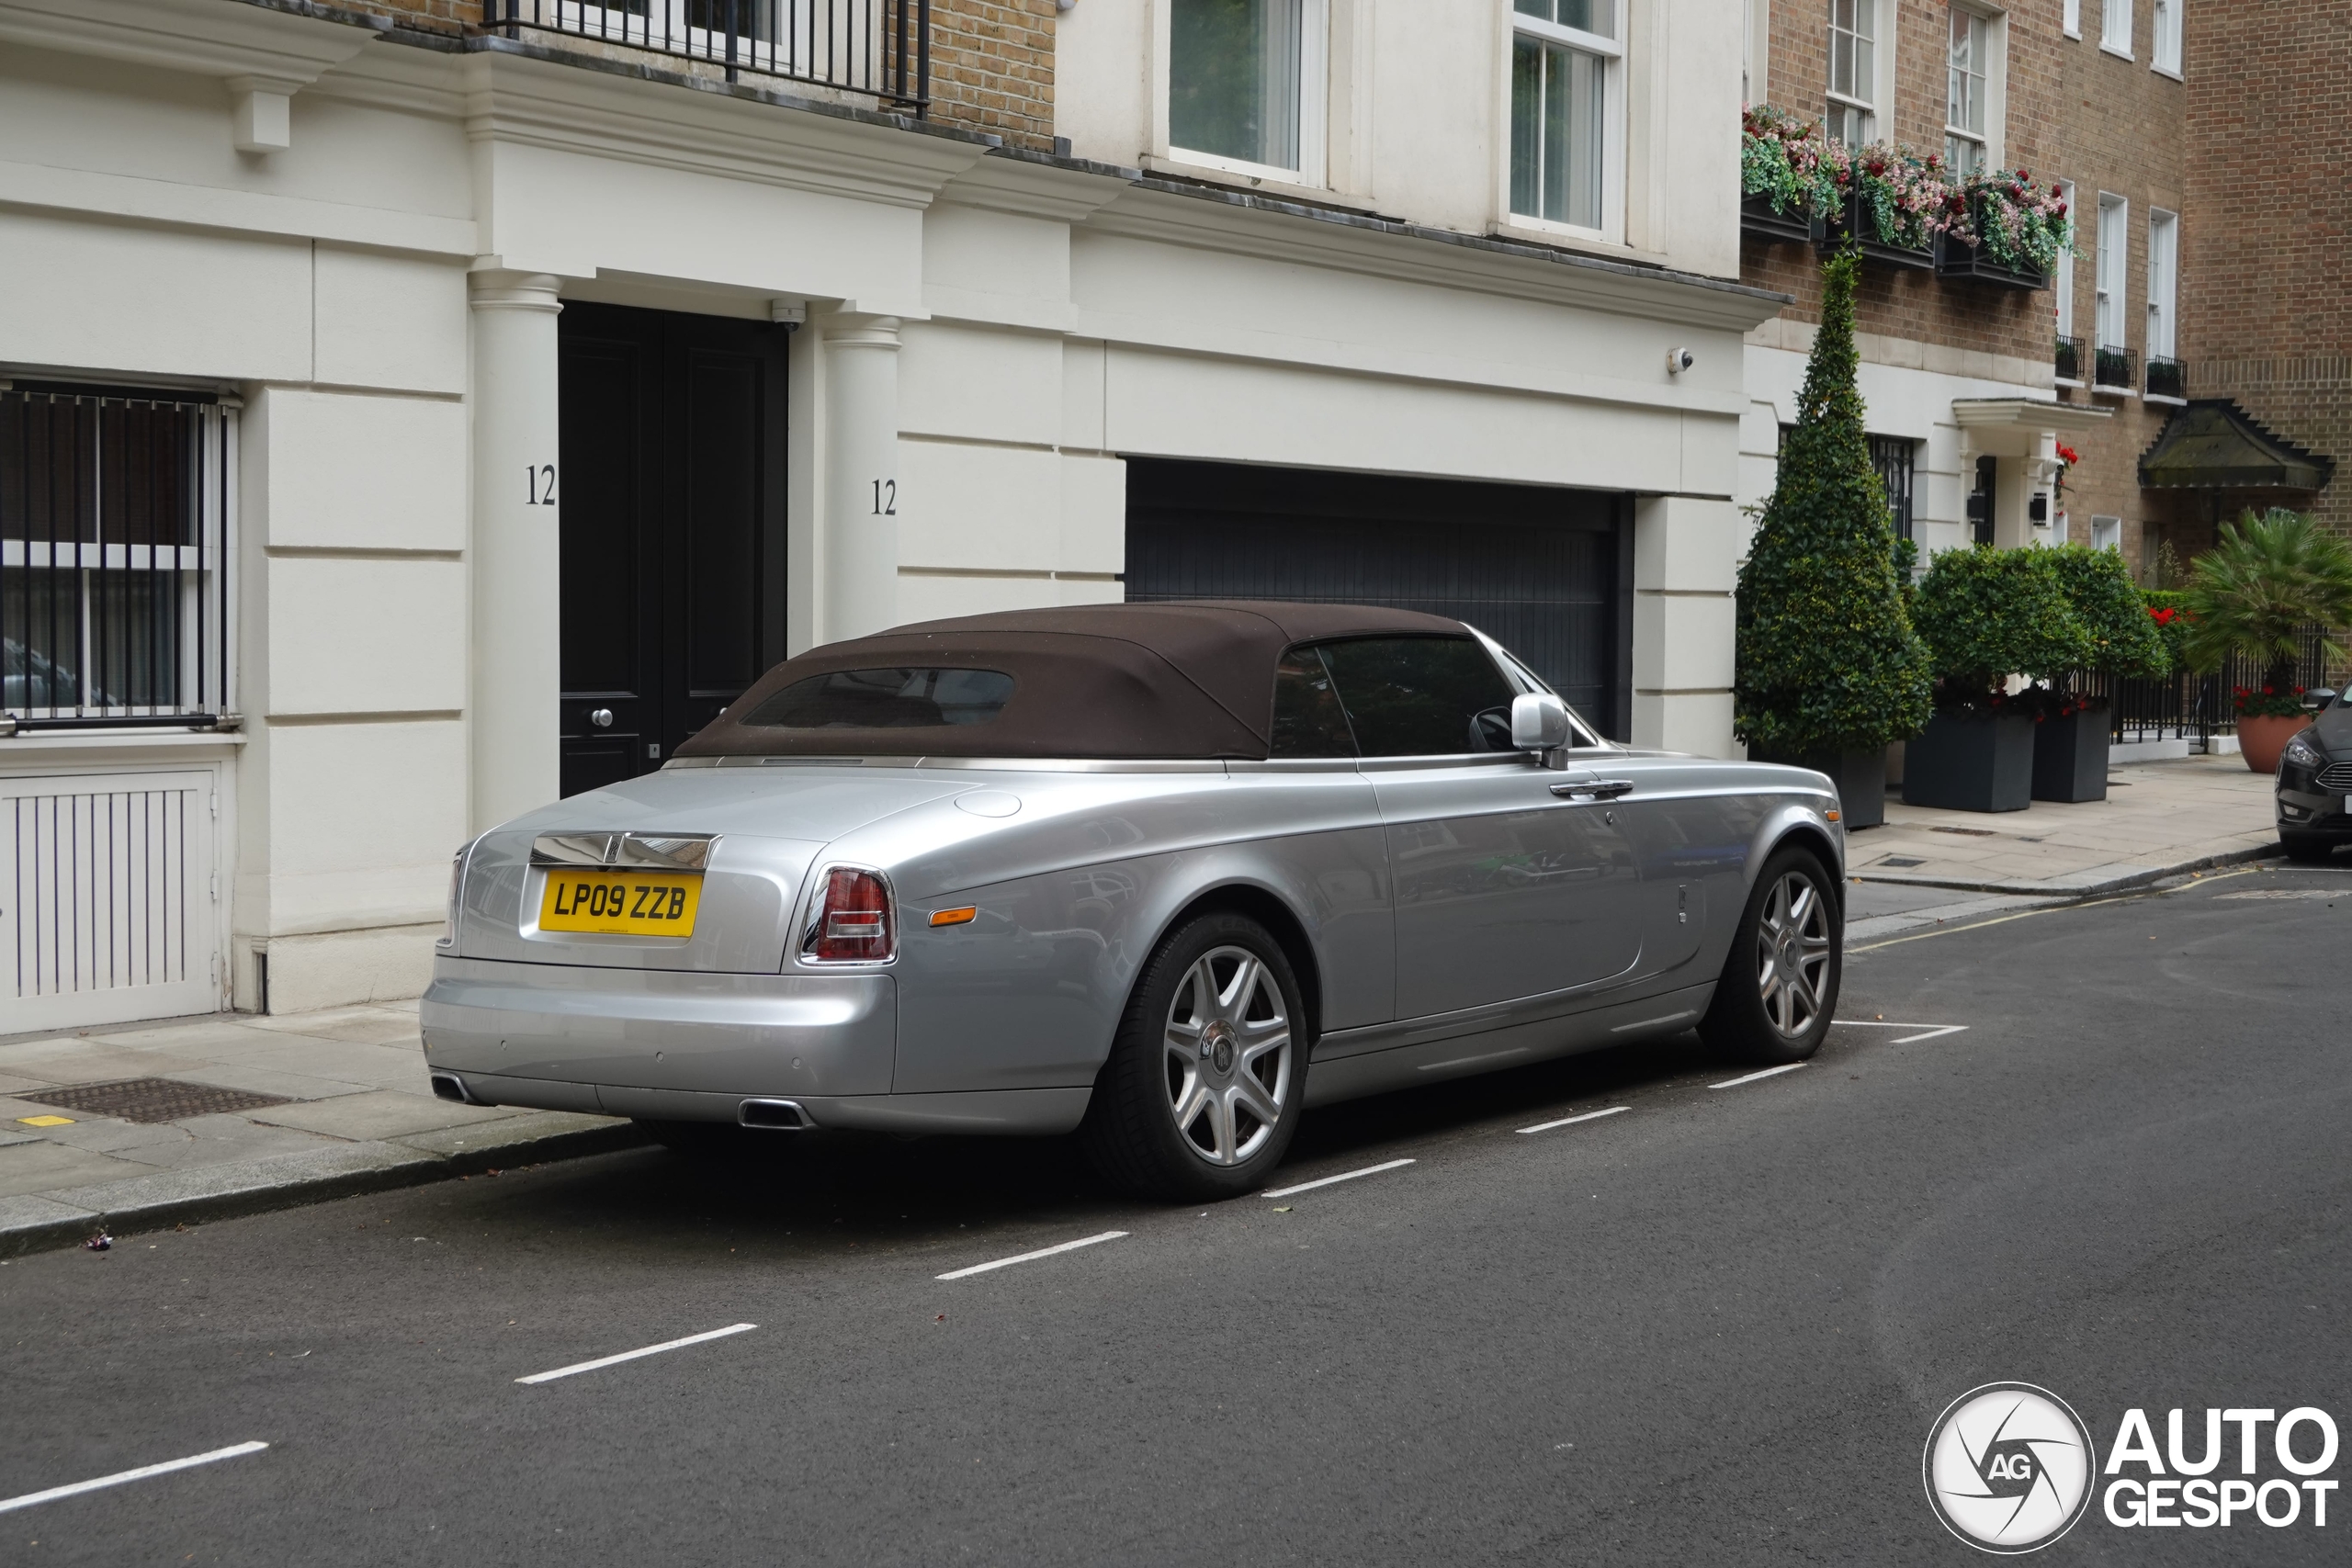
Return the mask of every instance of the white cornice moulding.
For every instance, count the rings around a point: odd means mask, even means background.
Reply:
[[[475,223],[470,219],[435,216],[136,176],[0,161],[0,205],[82,216],[99,215],[177,228],[321,241],[382,250],[470,259],[477,252]]]
[[[1133,189],[1083,224],[1091,231],[1392,279],[1589,309],[1685,326],[1746,331],[1776,315],[1782,304],[1736,285],[1615,265],[1495,250],[1485,244],[1458,244],[1435,237],[1321,220],[1151,189]]]
[[[217,0],[109,0],[95,6],[86,0],[0,0],[0,42],[222,79],[232,98],[232,143],[243,152],[282,151],[290,141],[290,97],[321,76],[355,57],[379,36],[379,26],[341,22]]]
[[[669,84],[652,84],[502,51],[487,51],[465,57],[465,131],[475,141],[506,142],[920,209],[929,206],[943,186],[985,156],[988,145],[818,114]]]
[[[998,155],[983,157],[957,174],[939,190],[936,200],[1021,216],[1069,223],[1080,222],[1121,197],[1130,188],[1128,175],[1099,174]]]

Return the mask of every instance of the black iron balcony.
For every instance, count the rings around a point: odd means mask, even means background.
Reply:
[[[2096,348],[2093,384],[2098,389],[2129,392],[2137,389],[2137,379],[2135,372],[2136,354],[2128,348],[2103,346]]]
[[[2145,366],[2145,394],[2152,398],[2161,398],[2185,401],[2185,375],[2183,363],[2174,358],[2151,356]]]
[[[529,29],[721,66],[730,83],[743,73],[871,96],[882,107],[922,113],[928,103],[930,0],[484,0],[484,28],[514,39]]]
[[[2083,383],[2086,356],[2086,341],[2078,336],[2060,335],[2055,340],[2054,374],[2058,380],[2078,386]]]

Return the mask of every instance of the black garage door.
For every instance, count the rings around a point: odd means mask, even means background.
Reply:
[[[1612,739],[1629,736],[1632,597],[1631,499],[1621,495],[1542,487],[1425,479],[1130,457],[1127,468],[1126,596],[1131,602],[1186,598],[1256,598],[1381,604],[1464,619],[1510,649]]]

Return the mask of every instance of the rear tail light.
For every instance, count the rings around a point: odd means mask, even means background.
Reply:
[[[886,962],[895,957],[896,926],[892,901],[887,882],[876,873],[838,866],[830,871],[813,910],[803,945],[804,957],[816,962]]]

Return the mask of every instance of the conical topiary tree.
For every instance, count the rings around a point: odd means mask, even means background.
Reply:
[[[1794,424],[1781,450],[1775,489],[1763,512],[1737,584],[1735,728],[1757,757],[1802,760],[1877,750],[1923,729],[1931,714],[1930,655],[1910,624],[1897,582],[1891,513],[1881,479],[1871,460],[1856,378],[1853,313],[1860,259],[1850,249],[1825,265],[1823,310]]]

